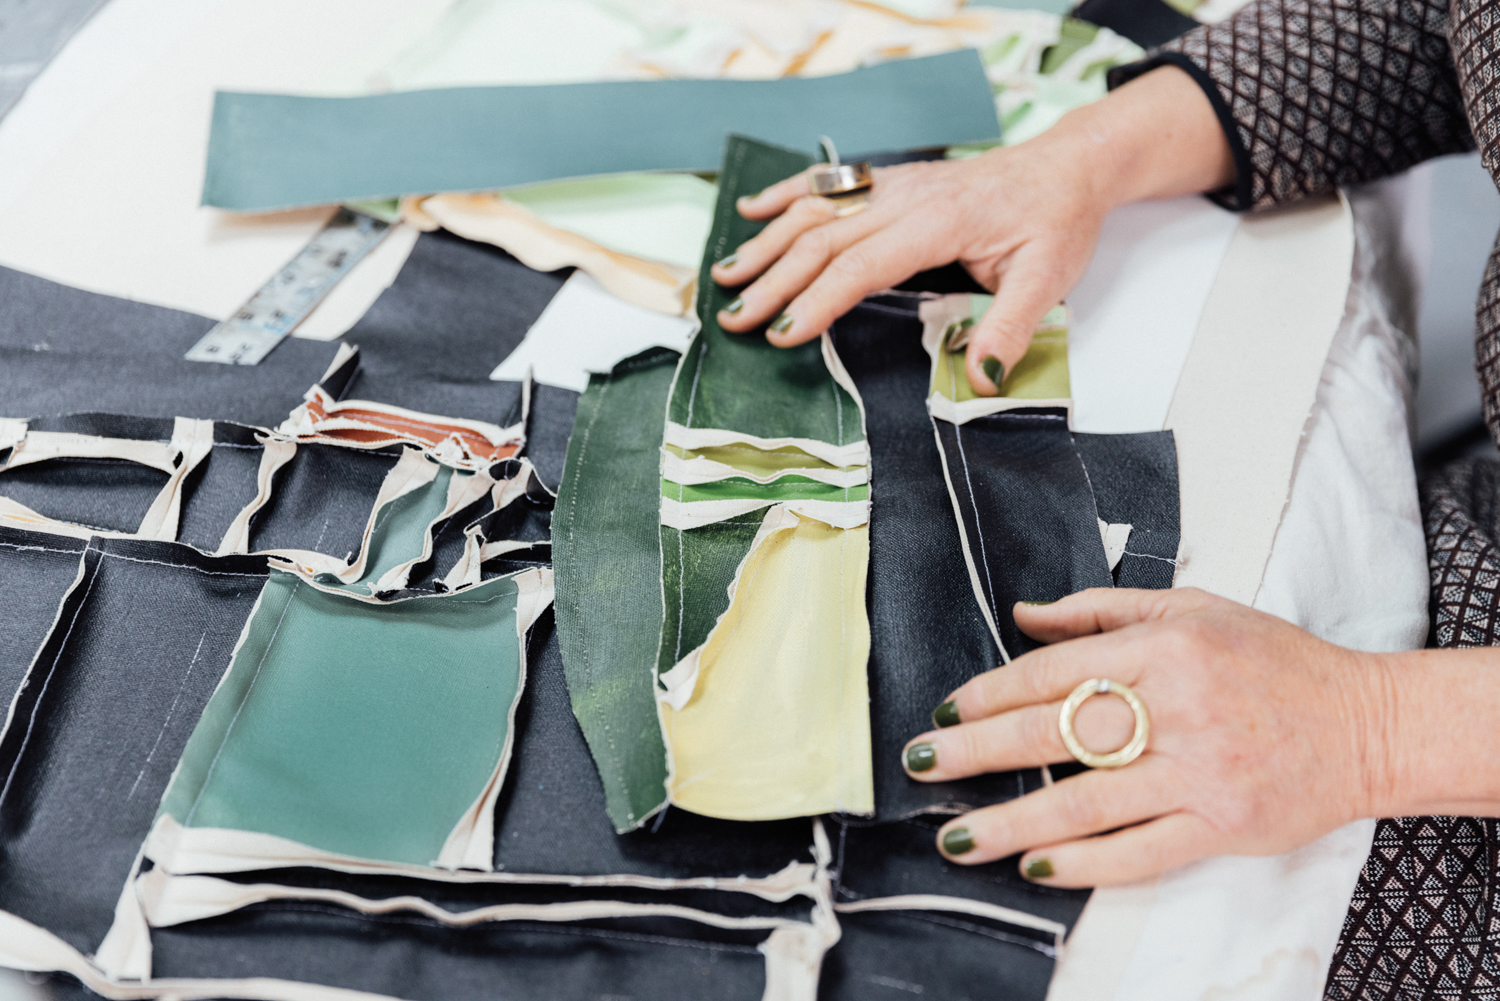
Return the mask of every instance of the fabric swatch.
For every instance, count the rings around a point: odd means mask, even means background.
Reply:
[[[557,624],[572,705],[598,768],[611,821],[621,832],[636,828],[666,803],[667,761],[651,674],[661,635],[661,555],[658,530],[660,423],[678,360],[677,353],[657,348],[620,363],[607,375],[593,375],[581,401],[553,521]]]
[[[976,54],[962,51],[926,58],[894,61],[831,77],[769,81],[679,80],[423,90],[354,98],[326,98],[220,92],[215,100],[203,204],[246,211],[423,193],[498,188],[569,177],[648,170],[712,170],[716,165],[725,132],[738,131],[800,148],[813,148],[820,134],[830,134],[847,156],[882,149],[922,148],[994,138],[999,132],[990,89]],[[475,120],[489,123],[484,130],[468,127]]]
[[[493,805],[511,750],[510,720],[524,679],[523,643],[526,631],[551,598],[550,576],[533,571],[484,583],[451,596],[413,598],[376,606],[319,590],[290,573],[273,572],[239,644],[229,673],[188,742],[172,786],[162,802],[161,816],[230,854],[260,845],[291,850],[303,846],[306,859],[356,858],[428,866],[487,868],[492,861]],[[236,838],[231,832],[270,835],[272,839]]]

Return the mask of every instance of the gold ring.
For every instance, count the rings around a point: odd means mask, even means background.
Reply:
[[[1059,717],[1059,729],[1064,744],[1075,759],[1091,768],[1119,768],[1132,762],[1144,751],[1150,734],[1150,721],[1146,706],[1130,687],[1117,681],[1094,678],[1086,681],[1076,687],[1063,703]],[[1074,729],[1074,718],[1079,707],[1092,695],[1116,694],[1132,709],[1135,721],[1134,732],[1129,742],[1116,751],[1102,754],[1091,751],[1081,743]]]
[[[842,164],[832,140],[825,136],[820,139],[828,158],[828,163],[811,171],[808,176],[810,190],[813,195],[824,198],[833,204],[836,217],[848,216],[863,210],[868,205],[870,189],[873,185],[873,175],[868,161],[862,161],[851,164]]]

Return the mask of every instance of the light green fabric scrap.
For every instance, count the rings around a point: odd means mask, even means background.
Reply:
[[[524,675],[516,624],[518,586],[512,578],[497,578],[456,594],[375,605],[320,591],[291,574],[273,570],[228,672],[192,734],[160,810],[188,828],[222,828],[271,834],[329,853],[379,861],[428,865],[437,858],[453,828],[482,793],[506,750],[510,718]]]

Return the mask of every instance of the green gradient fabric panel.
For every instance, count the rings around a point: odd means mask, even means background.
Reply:
[[[704,643],[730,603],[728,588],[748,553],[765,516],[765,508],[738,518],[684,531],[665,526],[660,527],[660,541],[663,558],[662,586],[667,599],[657,671],[666,672],[684,656]]]
[[[666,804],[667,763],[653,688],[652,669],[661,634],[661,555],[658,537],[658,464],[666,399],[679,356],[673,351],[654,349],[618,364],[609,376],[594,375],[580,401],[552,523],[557,626],[570,700],[603,782],[608,813],[617,831],[629,831]]]
[[[458,594],[377,605],[319,591],[290,574],[273,571],[229,672],[215,693],[188,744],[161,809],[187,827],[225,828],[270,834],[326,851],[363,858],[426,865],[437,858],[450,832],[483,791],[505,749],[509,716],[523,678],[516,624],[517,584],[501,577]]]
[[[830,135],[846,155],[883,150],[933,147],[995,138],[1000,133],[990,86],[977,52],[968,50],[917,59],[899,60],[835,76],[767,81],[679,80],[438,89],[350,98],[330,98],[219,92],[214,103],[203,203],[245,212],[419,193],[489,189],[571,177],[645,170],[713,170],[727,132],[748,132],[791,147],[814,149],[821,134]]]
[[[836,443],[861,440],[863,433],[858,407],[848,394],[834,382],[822,360],[818,340],[790,349],[773,347],[758,331],[742,335],[728,334],[717,324],[716,315],[738,292],[720,287],[711,279],[710,267],[763,229],[765,224],[744,219],[735,209],[736,199],[743,194],[754,193],[813,164],[812,157],[733,135],[726,144],[714,225],[699,278],[697,311],[703,326],[684,360],[672,397],[669,419],[690,428],[719,428],[767,438],[809,438]],[[807,405],[822,396],[827,406]]]
[[[823,500],[834,502],[869,500],[869,486],[842,487],[793,476],[784,476],[768,484],[761,484],[744,478],[733,478],[697,485],[679,484],[666,479],[662,480],[662,496],[683,502],[743,499],[765,500],[768,504],[786,500]]]

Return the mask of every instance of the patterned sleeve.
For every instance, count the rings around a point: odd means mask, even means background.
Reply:
[[[1259,208],[1394,174],[1437,155],[1475,149],[1447,39],[1448,0],[1260,0],[1220,24],[1202,26],[1153,52],[1146,60],[1110,72],[1111,88],[1164,64],[1179,65],[1203,87],[1223,124],[1237,167],[1236,185],[1210,196],[1234,210]]]

